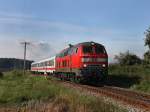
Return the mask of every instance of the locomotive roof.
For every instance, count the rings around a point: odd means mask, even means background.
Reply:
[[[90,42],[84,42],[73,45],[69,44],[70,47],[68,47],[64,49],[59,53],[55,56],[58,57],[59,57],[69,54],[73,51],[71,50],[78,48],[76,47],[84,45],[87,46],[85,45],[89,46],[87,45],[97,44],[103,46],[103,45],[92,41]],[[69,52],[70,52],[70,53],[69,53]]]
[[[90,42],[84,42],[74,45],[74,46],[87,45],[87,46],[93,44],[98,44],[102,46],[104,45],[94,42],[92,41]]]

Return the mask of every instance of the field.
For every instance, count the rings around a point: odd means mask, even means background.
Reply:
[[[24,77],[21,72],[17,71],[12,71],[14,72],[9,72],[4,74],[3,76],[1,73],[0,82],[0,111],[11,111],[15,112],[19,110],[19,111],[28,112],[41,111],[52,112],[56,111],[57,112],[125,112],[126,110],[121,109],[115,105],[108,103],[104,102],[102,99],[96,98],[92,96],[89,96],[82,94],[75,90],[66,88],[59,84],[53,79],[48,80],[44,77],[37,76],[33,76],[32,77],[30,73],[27,73]]]
[[[148,66],[141,65],[127,66],[111,65],[109,68],[109,75],[107,83],[109,85],[116,86],[120,87],[127,88],[137,91],[150,93],[150,67]]]
[[[0,74],[0,111],[10,111],[15,112],[19,110],[20,111],[28,112],[41,111],[51,112],[55,111],[60,112],[126,112],[126,110],[120,108],[110,103],[107,103],[101,99],[93,97],[94,96],[88,96],[84,94],[82,94],[75,90],[66,88],[56,82],[54,78],[50,78],[50,80],[48,80],[44,77],[36,76],[32,76],[29,72],[25,75],[21,74],[23,73],[19,71],[11,71],[13,72],[9,72],[2,74]],[[137,91],[143,92],[150,93],[150,67],[141,65],[139,66],[126,66],[113,65],[109,66],[109,73],[108,80],[104,82],[107,85],[121,87]]]

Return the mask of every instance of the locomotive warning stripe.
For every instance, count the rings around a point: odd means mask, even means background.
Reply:
[[[55,70],[54,66],[53,68],[31,68],[31,70]]]

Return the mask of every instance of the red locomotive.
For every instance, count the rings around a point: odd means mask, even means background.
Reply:
[[[55,60],[54,61],[52,66],[47,66],[48,62],[49,63],[47,59],[45,62],[43,61],[40,62],[43,63],[43,69],[44,69],[43,73],[48,73],[49,75],[48,69],[49,71],[50,67],[53,67],[53,72],[52,70],[54,76],[59,78],[62,79],[78,81],[89,81],[92,79],[96,80],[97,81],[103,80],[107,75],[108,69],[108,56],[104,46],[100,44],[93,42],[83,42],[85,43],[81,43],[74,45],[69,45],[69,47],[65,49],[58,54],[57,54],[55,58],[49,58],[51,59]],[[37,62],[36,64],[36,62],[32,64],[31,70],[35,72],[37,71],[40,72],[40,70],[38,70],[38,65],[41,64]],[[49,61],[51,61],[50,59]],[[41,67],[40,68],[41,70]]]

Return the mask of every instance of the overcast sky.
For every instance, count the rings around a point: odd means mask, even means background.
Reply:
[[[64,48],[70,43],[75,44],[79,42],[94,41],[105,45],[109,55],[109,61],[113,60],[114,55],[120,52],[124,52],[128,50],[142,57],[142,56],[146,49],[144,46],[144,33],[146,29],[150,26],[150,0],[0,0],[0,57],[4,57],[23,58],[23,47],[19,42],[26,41],[31,42],[27,50],[27,59],[38,60],[49,57],[54,55]]]

